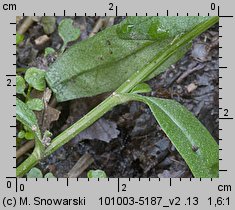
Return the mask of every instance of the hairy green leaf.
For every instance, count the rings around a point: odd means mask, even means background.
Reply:
[[[46,88],[45,73],[45,71],[34,67],[31,67],[33,68],[29,68],[26,72],[25,75],[25,79],[28,83],[31,86],[37,90],[42,91]]]
[[[73,41],[79,38],[80,34],[80,30],[79,28],[75,28],[73,25],[73,20],[69,18],[65,18],[67,19],[63,19],[60,23],[58,28],[59,34],[60,35],[64,42],[63,49],[62,49],[63,51],[68,42]]]
[[[176,35],[174,39],[170,39],[171,42],[169,42],[167,47],[163,47],[161,51],[154,56],[143,68],[134,72],[129,78],[129,79],[122,83],[118,89],[111,95],[107,98],[100,104],[92,110],[89,113],[52,140],[50,144],[46,149],[44,144],[36,144],[34,151],[29,158],[24,161],[21,165],[17,167],[17,176],[22,176],[31,168],[37,164],[39,160],[51,154],[60,147],[76,136],[78,134],[93,123],[102,116],[113,107],[118,104],[131,100],[136,100],[143,101],[143,98],[135,94],[129,94],[126,100],[122,94],[125,94],[132,90],[136,85],[148,79],[149,75],[151,75],[155,69],[158,74],[159,72],[159,68],[165,63],[163,62],[168,62],[167,59],[171,59],[173,55],[179,53],[176,51],[181,51],[187,43],[191,42],[194,38],[213,25],[219,21],[218,15],[213,17],[207,17],[210,19],[203,21],[198,24],[185,34],[181,35]],[[197,146],[192,148],[195,152],[198,150]],[[55,80],[57,75],[55,73]],[[120,78],[116,78],[117,81]],[[90,48],[89,44],[87,47]],[[161,41],[159,45],[160,47]]]
[[[28,130],[34,133],[35,133],[36,136],[38,140],[41,140],[41,134],[37,121],[37,119],[33,111],[29,109],[29,107],[23,102],[19,99],[17,97],[16,102],[16,116],[17,120],[21,122],[22,124],[26,126]]]
[[[188,165],[195,177],[200,178],[213,178],[218,177],[219,165],[219,150],[218,146],[216,142],[206,128],[201,124],[199,120],[195,117],[184,107],[177,102],[173,100],[155,98],[151,97],[145,97],[140,95],[134,94],[120,94],[121,100],[136,100],[141,101],[147,104],[150,108],[153,114],[163,130],[172,142],[181,155],[184,159]]]
[[[105,172],[101,170],[89,170],[87,174],[87,177],[90,178],[107,178],[107,176]]]
[[[75,98],[91,96],[116,89],[134,73],[145,67],[161,51],[168,48],[176,40],[180,38],[199,24],[211,17],[130,17],[121,23],[106,29],[93,37],[74,45],[54,62],[46,74],[46,78],[49,85],[56,95],[58,101],[63,101],[70,100]],[[144,81],[164,71],[168,67],[182,57],[189,47],[188,42],[186,45],[180,48],[177,53],[173,54],[165,63],[147,78],[143,78]]]
[[[20,76],[17,75],[16,78],[16,93],[20,94],[24,94],[24,91],[26,87],[24,78]]]
[[[120,38],[128,40],[143,40],[162,41],[168,38],[174,39],[178,36],[187,32],[189,29],[194,27],[201,22],[208,19],[208,17],[194,17],[196,16],[187,17],[183,16],[179,17],[170,16],[172,17],[165,16],[157,17],[151,16],[153,17],[137,17],[133,16],[128,18],[117,26],[117,33]]]
[[[40,111],[44,109],[44,104],[42,99],[35,98],[33,99],[29,99],[26,103],[31,110]]]

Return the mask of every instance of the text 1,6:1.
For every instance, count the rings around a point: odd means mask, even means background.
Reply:
[[[208,200],[210,205],[213,206],[217,207],[218,206],[229,206],[230,204],[230,198],[228,197],[218,197],[212,198],[214,197],[209,197]]]

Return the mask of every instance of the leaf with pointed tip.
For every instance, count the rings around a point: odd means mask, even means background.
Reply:
[[[179,39],[192,30],[196,26],[212,17],[128,17],[126,20],[117,25],[110,27],[90,38],[74,45],[58,58],[49,68],[46,74],[46,79],[49,85],[55,94],[58,101],[64,101],[82,97],[93,96],[105,92],[111,91],[116,89],[134,73],[143,68],[156,57],[159,53],[168,48],[170,44],[174,43],[174,40]],[[164,71],[172,64],[179,60],[189,48],[189,43],[185,43],[185,46],[182,47],[175,53],[148,77],[142,80],[146,80]]]
[[[23,102],[19,99],[17,97],[16,102],[16,119],[19,121],[28,128],[31,132],[35,133],[36,136],[38,140],[41,140],[41,133],[38,125],[36,116],[32,110]]]
[[[202,125],[198,119],[190,113],[187,109],[177,102],[173,100],[166,99],[162,99],[151,97],[147,97],[135,94],[120,94],[119,97],[123,100],[136,100],[141,101],[147,104],[150,108],[152,112],[162,129],[167,135],[186,162],[191,170],[194,176],[198,178],[214,178],[218,177],[219,165],[219,150],[218,145],[206,128]]]

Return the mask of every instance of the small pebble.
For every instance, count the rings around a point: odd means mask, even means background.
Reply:
[[[199,43],[194,45],[192,50],[191,55],[194,59],[200,62],[204,62],[208,60],[209,60],[208,53],[209,55],[210,48],[207,44]]]
[[[46,35],[42,35],[44,36],[41,36],[34,40],[36,45],[39,45],[37,46],[42,45],[49,41],[51,39]]]
[[[190,93],[194,91],[196,88],[197,90],[197,85],[194,83],[189,84],[186,88],[188,93]]]

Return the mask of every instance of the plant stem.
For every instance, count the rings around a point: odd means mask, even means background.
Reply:
[[[29,85],[26,96],[24,97],[26,98],[25,101],[26,103],[30,98],[30,94],[32,90],[32,86],[30,85]]]
[[[126,101],[122,101],[118,96],[118,93],[127,93],[139,83],[144,80],[154,71],[159,67],[168,59],[175,53],[176,53],[178,49],[187,44],[200,34],[219,21],[219,17],[215,16],[197,26],[188,33],[180,37],[170,44],[168,48],[163,50],[163,51],[155,56],[151,62],[142,69],[133,74],[130,78],[119,87],[115,92],[87,114],[82,118],[53,139],[51,143],[44,152],[43,157],[45,157],[51,154],[55,151],[73,138],[82,131],[86,129],[107,112],[115,106]],[[35,155],[34,151],[33,154],[18,167],[16,175],[19,176],[23,176],[29,170],[39,162],[41,156]]]
[[[155,56],[149,64],[139,71],[136,72],[125,82],[116,90],[116,93],[127,93],[137,84],[138,84],[143,81],[153,72],[159,67],[169,58],[181,47],[185,45],[191,41],[203,32],[212,26],[217,22],[219,21],[219,16],[215,16],[210,19],[198,25],[189,32],[183,35],[178,38],[172,43],[170,43],[168,48],[163,50]]]
[[[23,176],[25,174],[34,166],[35,166],[42,157],[42,152],[44,151],[41,147],[37,142],[36,140],[35,146],[36,145],[33,152],[21,165],[17,167],[16,172],[16,176],[19,177]]]
[[[112,108],[120,103],[120,101],[119,97],[115,97],[115,94],[113,94],[110,96],[92,110],[82,118],[64,131],[52,140],[51,144],[48,146],[44,152],[43,157],[45,157],[49,155],[76,136],[79,133],[84,130],[91,125],[108,111]],[[19,177],[23,176],[27,171],[31,169],[31,167],[35,166],[41,158],[40,159],[37,155],[37,159],[36,156],[33,151],[33,154],[24,162],[18,167],[17,168],[16,172],[16,176]],[[35,148],[36,150],[37,146],[37,144]]]
[[[69,141],[82,131],[91,125],[97,120],[101,117],[112,108],[120,103],[119,97],[115,97],[115,95],[111,95],[87,114],[78,121],[68,128],[63,132],[56,137],[55,137],[51,143],[47,148],[45,151],[45,156],[48,156],[60,147]]]

